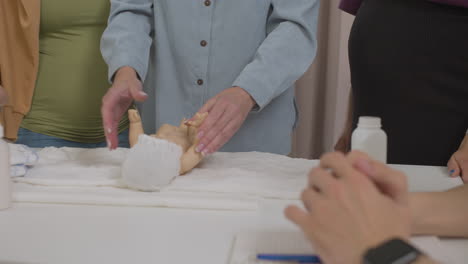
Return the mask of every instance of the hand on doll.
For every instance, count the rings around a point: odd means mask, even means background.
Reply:
[[[103,125],[108,146],[111,150],[117,148],[118,144],[118,125],[123,116],[135,100],[141,102],[147,99],[147,94],[143,92],[142,84],[133,68],[127,67],[121,67],[116,74],[112,86],[106,93],[102,100],[101,112],[103,121]]]
[[[254,100],[247,91],[239,87],[233,87],[223,91],[208,101],[198,112],[201,113],[209,113],[206,119],[199,128],[197,136],[200,141],[195,150],[205,155],[211,154],[217,151],[229,141],[240,128],[255,104]],[[190,121],[194,121],[193,117]]]

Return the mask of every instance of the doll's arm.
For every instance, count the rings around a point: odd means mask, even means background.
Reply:
[[[144,133],[142,122],[137,110],[131,109],[128,112],[129,121],[130,121],[129,135],[129,139],[130,147],[133,147],[138,141],[138,137]]]

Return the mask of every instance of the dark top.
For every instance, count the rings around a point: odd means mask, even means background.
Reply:
[[[341,0],[340,5],[340,9],[351,14],[355,15],[357,12],[363,0]],[[450,5],[463,7],[467,7],[468,9],[468,0],[429,0],[427,1],[433,2]]]

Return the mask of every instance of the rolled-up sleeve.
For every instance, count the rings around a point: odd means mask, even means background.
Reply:
[[[258,110],[262,109],[266,106],[276,97],[292,86],[306,71],[310,66],[315,56],[317,47],[316,34],[318,18],[319,4],[319,0],[272,0],[272,9],[267,22],[268,36],[260,46],[257,51],[253,59],[243,70],[233,84],[233,86],[238,86],[244,89],[251,95],[258,105]]]
[[[152,0],[111,0],[111,9],[107,27],[103,34],[101,41],[101,51],[104,59],[108,65],[109,69],[109,79],[111,82],[116,71],[123,66],[128,66],[134,68],[137,72],[140,78],[144,80],[146,76],[152,40],[151,33],[153,29],[153,4]]]

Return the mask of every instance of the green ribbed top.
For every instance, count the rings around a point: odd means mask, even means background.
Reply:
[[[107,80],[107,66],[103,60],[100,51],[100,38],[106,26],[110,7],[109,0],[82,0],[78,1],[64,0],[41,0],[40,48],[40,59],[38,76],[31,109],[22,123],[22,127],[35,132],[77,142],[90,143],[103,142],[104,134],[100,110],[102,97],[110,86]],[[126,117],[121,121],[119,129],[124,131],[128,126],[128,118]]]

